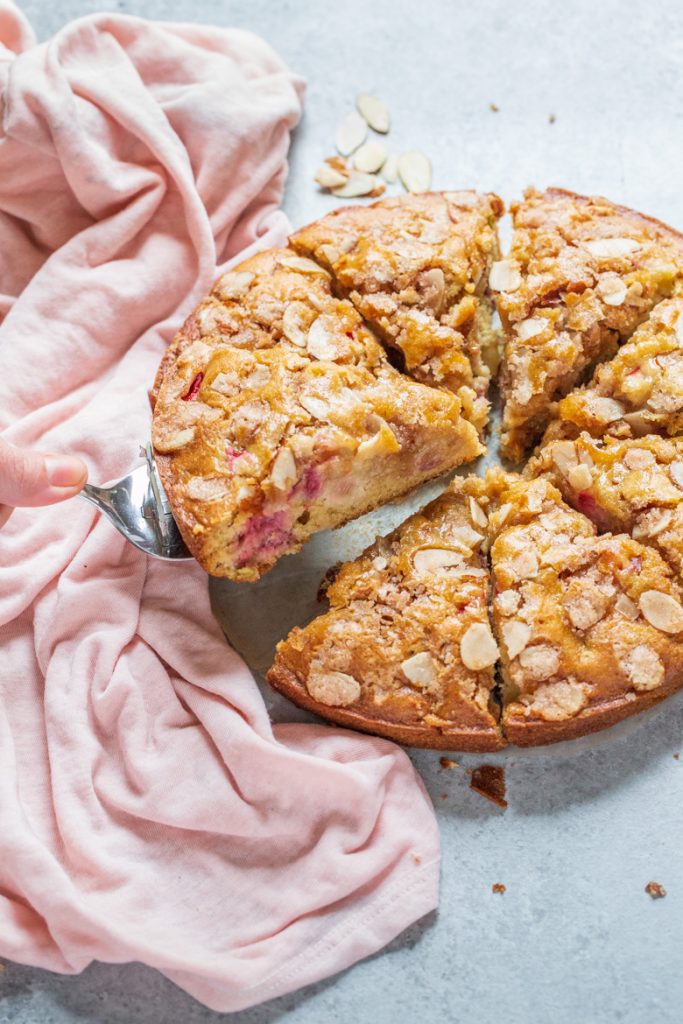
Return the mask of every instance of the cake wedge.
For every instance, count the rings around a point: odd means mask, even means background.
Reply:
[[[419,194],[386,199],[373,204],[336,210],[291,235],[290,243],[300,254],[314,259],[332,274],[334,290],[341,296],[349,299],[400,361],[402,367],[412,378],[451,390],[460,398],[465,416],[482,432],[487,422],[489,404],[486,397],[492,369],[497,369],[499,340],[492,326],[493,307],[488,288],[489,269],[499,254],[497,223],[504,206],[496,195],[461,191]]]
[[[672,295],[683,271],[683,236],[661,223],[599,197],[586,197],[555,188],[540,192],[530,188],[522,201],[512,206],[514,232],[510,256],[493,266],[490,282],[499,295],[498,308],[505,331],[502,385],[504,400],[502,450],[506,457],[519,462],[542,434],[553,415],[553,404],[582,382],[596,363],[610,358],[660,301]]]
[[[490,513],[491,559],[494,592],[493,623],[501,654],[503,730],[508,741],[523,747],[574,738],[607,727],[663,699],[683,685],[683,593],[671,570],[657,552],[622,533],[598,536],[590,520],[564,503],[558,490],[546,479],[518,480],[500,495],[498,508]]]
[[[210,574],[247,582],[257,579],[283,555],[297,550],[313,532],[346,522],[481,454],[476,428],[463,418],[457,396],[406,378],[390,365],[383,348],[351,303],[333,296],[327,271],[287,249],[258,253],[220,278],[211,295],[190,315],[161,365],[156,382],[152,437],[160,475],[178,526],[190,551]]]
[[[412,746],[492,752],[505,744],[498,725],[498,709],[492,697],[497,650],[488,618],[489,576],[485,554],[487,491],[479,478],[456,479],[441,497],[410,518],[388,537],[380,538],[355,561],[343,565],[327,592],[330,609],[303,628],[296,628],[278,646],[274,664],[267,676],[270,683],[295,703],[337,723],[390,738]]]

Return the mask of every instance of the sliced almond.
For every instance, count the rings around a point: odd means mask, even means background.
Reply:
[[[567,476],[572,469],[576,467],[578,461],[576,447],[572,441],[558,441],[552,445],[551,450],[552,459],[559,472]]]
[[[280,449],[275,458],[271,471],[270,478],[273,486],[279,490],[286,491],[296,482],[297,476],[295,459],[290,449],[285,447]]]
[[[624,617],[634,622],[639,617],[639,611],[637,606],[625,593],[620,592],[615,601],[615,610]]]
[[[494,291],[498,291],[511,292],[516,290],[521,286],[522,280],[520,272],[516,263],[511,260],[504,259],[494,262],[491,266],[489,278],[489,286]]]
[[[372,559],[372,565],[376,570],[381,571],[387,568],[388,564],[386,557],[381,556],[377,556]]]
[[[185,492],[188,497],[194,500],[205,502],[218,500],[226,496],[229,492],[231,484],[228,480],[219,478],[208,479],[203,477],[196,476],[190,478],[185,487]]]
[[[609,397],[598,396],[592,397],[588,405],[589,413],[596,418],[601,420],[606,423],[610,423],[623,417],[626,410],[625,406],[620,402]]]
[[[501,614],[506,615],[513,615],[518,609],[521,602],[521,595],[516,591],[509,589],[499,593],[496,598],[496,605]]]
[[[357,456],[361,459],[374,458],[389,454],[393,454],[401,450],[401,446],[396,436],[387,423],[383,422],[381,428],[370,438],[360,443],[357,452]]]
[[[627,295],[627,285],[619,278],[615,276],[602,278],[598,283],[597,289],[605,304],[616,307],[623,304]]]
[[[349,176],[348,180],[341,186],[332,190],[333,194],[338,197],[345,198],[354,198],[369,195],[376,189],[378,183],[376,176],[357,171],[353,171]]]
[[[328,189],[332,189],[341,186],[346,182],[348,175],[339,171],[325,163],[319,167],[313,179],[322,187]]]
[[[567,476],[567,480],[572,488],[577,491],[586,491],[592,486],[592,476],[589,468],[583,463],[569,469]]]
[[[288,340],[297,347],[305,347],[307,336],[306,332],[302,326],[302,322],[310,315],[309,308],[305,303],[299,302],[292,302],[285,309],[283,316],[282,325],[283,333]]]
[[[313,323],[309,329],[306,343],[308,352],[315,358],[321,360],[333,360],[338,354],[338,350],[334,340],[325,327],[323,321],[323,317],[318,317]]]
[[[621,664],[633,686],[638,691],[648,691],[661,685],[665,677],[665,668],[656,651],[647,645],[641,643],[631,650]]]
[[[507,650],[508,655],[511,660],[515,659],[527,646],[531,638],[532,631],[530,626],[518,620],[512,620],[502,624],[501,631]]]
[[[353,157],[353,164],[356,169],[362,172],[374,173],[380,170],[385,162],[387,154],[386,148],[381,142],[374,140],[369,140],[357,149]]]
[[[195,436],[195,428],[191,427],[176,432],[169,435],[163,433],[163,436],[155,435],[154,444],[155,449],[163,453],[168,453],[180,450],[193,440]]]
[[[533,317],[522,320],[515,325],[515,331],[520,340],[524,341],[536,336],[543,332],[548,323],[548,319],[541,317]]]
[[[483,529],[487,527],[488,521],[487,515],[474,497],[470,496],[469,499],[469,503],[470,515],[473,523]]]
[[[647,532],[647,537],[656,537],[671,526],[674,515],[671,509],[665,509],[652,519],[650,513],[650,520]]]
[[[314,396],[304,394],[299,397],[299,403],[310,415],[317,419],[326,420],[329,414],[329,405],[323,400]]]
[[[426,652],[420,652],[402,662],[400,667],[407,679],[412,683],[426,690],[432,690],[436,688],[438,683],[437,666],[430,654]]]
[[[451,530],[451,536],[453,540],[462,544],[467,550],[474,550],[479,546],[484,538],[481,534],[466,524],[455,527]]]
[[[439,573],[450,568],[462,565],[463,561],[463,553],[450,549],[434,547],[432,548],[424,548],[416,552],[413,558],[413,566],[418,573],[425,574]]]
[[[356,105],[360,114],[370,128],[382,134],[386,134],[389,130],[390,124],[390,117],[388,109],[384,103],[376,96],[368,94],[359,94],[356,100]]]
[[[674,484],[683,490],[683,461],[677,461],[669,464],[669,474]]]
[[[604,259],[621,258],[634,252],[641,247],[641,243],[633,239],[625,237],[613,237],[590,240],[583,243],[584,247],[597,259]]]
[[[683,606],[672,596],[656,590],[650,590],[642,593],[639,600],[639,607],[646,620],[653,626],[663,632],[674,634],[683,631]]]
[[[326,706],[346,706],[357,700],[361,694],[361,686],[354,677],[342,672],[331,671],[324,673],[313,673],[306,682],[306,688],[313,699]]]
[[[381,172],[384,179],[390,184],[394,184],[398,178],[398,156],[395,154],[390,154],[387,158],[382,168]]]
[[[417,194],[429,191],[432,179],[432,172],[431,163],[425,154],[419,150],[411,150],[401,155],[398,160],[398,173],[403,184],[408,192]]]
[[[367,121],[358,113],[353,111],[345,116],[338,128],[335,137],[335,144],[338,151],[342,156],[347,156],[354,152],[367,139],[368,128]]]
[[[463,664],[472,671],[480,671],[493,665],[498,659],[500,655],[498,647],[491,631],[490,626],[486,623],[477,622],[469,626],[460,641],[460,654]]]
[[[279,257],[278,261],[281,266],[306,274],[316,274],[328,277],[329,273],[313,261],[304,257],[293,255]]]
[[[237,300],[244,297],[255,277],[254,273],[243,271],[245,272],[227,272],[218,281],[214,289],[221,299],[226,300]]]

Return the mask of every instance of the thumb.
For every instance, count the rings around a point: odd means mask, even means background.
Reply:
[[[87,468],[81,460],[72,456],[48,453],[44,454],[12,445],[0,437],[0,505],[13,506],[35,506],[51,504],[73,496],[81,490],[87,479]]]

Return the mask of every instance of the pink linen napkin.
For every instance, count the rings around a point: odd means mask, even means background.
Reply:
[[[91,961],[145,961],[216,1010],[238,1010],[320,979],[377,950],[437,902],[439,846],[432,808],[405,754],[387,741],[309,724],[271,727],[256,682],[220,634],[209,610],[207,579],[197,565],[156,563],[130,547],[82,499],[59,507],[16,511],[0,535],[0,956],[62,972],[79,972]],[[245,32],[102,15],[80,19],[40,46],[14,5],[0,0],[0,424],[14,443],[82,455],[95,483],[117,478],[138,463],[138,445],[150,435],[147,391],[165,345],[224,263],[250,244],[278,244],[288,226],[279,210],[290,132],[299,119],[302,85],[261,40]]]

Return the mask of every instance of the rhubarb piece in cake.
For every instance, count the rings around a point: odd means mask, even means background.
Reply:
[[[525,476],[532,478],[542,475],[557,486],[566,501],[589,517],[601,532],[626,532],[641,543],[653,546],[683,581],[683,438],[670,439],[654,436],[622,441],[611,438],[597,440],[584,433],[574,440],[560,440],[549,443],[526,467]]]
[[[389,364],[384,351],[350,302],[333,297],[326,271],[286,249],[261,252],[223,276],[184,326],[158,373],[152,435],[160,473],[175,518],[190,550],[210,574],[248,581],[257,579],[285,553],[296,551],[313,532],[340,525],[481,453],[475,428],[461,417],[458,397],[404,378]]]
[[[295,233],[290,240],[299,253],[312,257],[333,274],[333,286],[341,296],[349,298],[388,346],[397,351],[406,372],[416,379],[450,389],[460,397],[465,415],[482,431],[488,416],[487,390],[491,371],[497,368],[498,338],[491,325],[492,306],[488,292],[489,267],[498,257],[497,221],[504,209],[498,196],[465,191],[402,196],[383,200],[372,205],[339,209]]]
[[[572,392],[559,403],[556,417],[547,429],[545,440],[560,437],[574,437],[581,431],[586,431],[596,437],[607,435],[620,438],[640,437],[648,434],[675,435],[683,432],[683,297],[678,296],[657,305],[648,318],[611,360],[599,366],[589,384]]]
[[[275,663],[268,675],[270,683],[297,704],[335,722],[388,737],[413,746],[488,751],[503,746],[491,693],[498,650],[492,635],[487,610],[489,575],[482,549],[487,529],[487,495],[480,479],[456,480],[441,497],[364,552],[356,561],[344,565],[327,592],[331,609],[302,629],[296,628],[278,647]]]
[[[553,188],[543,193],[528,190],[523,201],[513,206],[514,232],[510,257],[493,265],[490,286],[499,292],[498,308],[506,332],[502,384],[505,401],[502,440],[503,455],[519,461],[543,432],[552,413],[552,403],[566,395],[598,361],[613,357],[619,343],[628,338],[656,304],[671,294],[683,267],[683,238],[663,224],[601,198],[589,198]]]
[[[656,551],[623,534],[596,536],[593,524],[583,515],[569,508],[549,480],[518,481],[499,497],[499,507],[490,516],[494,627],[500,648],[503,683],[503,729],[508,741],[523,746],[559,741],[601,729],[658,702],[683,684],[683,608],[681,590],[672,572]]]

